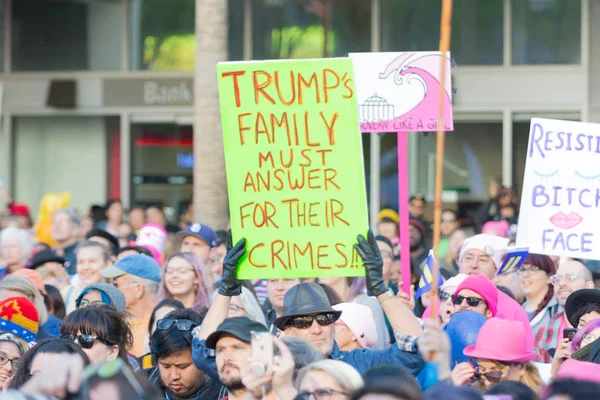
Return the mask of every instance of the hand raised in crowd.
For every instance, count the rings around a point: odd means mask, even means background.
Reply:
[[[293,385],[293,377],[295,365],[292,354],[285,344],[277,338],[273,336],[273,342],[280,352],[280,356],[274,356],[271,365],[267,366],[266,371],[263,376],[259,377],[253,374],[251,366],[256,361],[251,357],[247,359],[246,366],[242,372],[242,382],[248,391],[251,397],[258,400],[263,398],[266,393],[266,388],[271,384],[270,390],[275,392],[280,400],[292,400],[296,395],[296,391]]]
[[[415,289],[414,285],[410,285],[410,295],[406,293],[405,293],[400,289],[397,294],[397,296],[406,306],[409,310],[414,311],[415,305]]]
[[[358,235],[358,243],[354,245],[355,248],[362,259],[365,267],[367,294],[376,297],[384,293],[388,290],[384,282],[383,275],[383,262],[380,251],[372,231],[369,229],[367,241],[362,235]]]
[[[28,396],[40,395],[55,397],[60,399],[66,398],[68,394],[75,394],[79,391],[82,380],[84,367],[83,360],[79,354],[65,354],[56,354],[56,360],[50,364],[46,365],[40,372],[35,374],[20,388],[20,392]]]
[[[452,371],[451,376],[452,384],[455,386],[462,386],[470,384],[472,381],[476,371],[476,369],[471,363],[467,362],[463,362],[456,365]]]
[[[553,359],[551,365],[551,375],[553,380],[557,376],[559,368],[565,360],[571,357],[570,345],[571,347],[570,339],[566,338],[560,341],[558,345]]]
[[[229,230],[227,236],[227,253],[223,261],[223,270],[222,279],[219,286],[218,293],[224,296],[237,296],[241,294],[242,282],[237,279],[236,272],[239,261],[246,251],[245,246],[247,241],[243,238],[238,241],[236,245],[232,247],[232,241],[231,230]]]
[[[450,349],[451,349],[449,337],[443,330],[439,320],[427,319],[429,320],[424,320],[424,330],[423,335],[418,338],[418,348],[421,355],[425,360],[430,360],[435,361],[438,366],[438,376],[439,380],[445,380],[450,378],[451,372],[449,368],[448,361],[450,358]]]

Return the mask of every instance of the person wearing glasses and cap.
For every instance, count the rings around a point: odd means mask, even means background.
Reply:
[[[149,380],[154,383],[160,382],[165,389],[165,398],[169,400],[176,399],[210,400],[222,398],[225,392],[218,380],[209,378],[195,366],[192,360],[192,330],[196,327],[201,325],[203,320],[202,315],[189,309],[173,310],[163,318],[157,321],[157,329],[151,339],[151,351],[157,365],[149,374]]]
[[[146,342],[147,329],[152,312],[158,301],[157,295],[160,281],[160,267],[154,258],[141,254],[124,256],[112,266],[101,270],[101,275],[108,279],[112,279],[114,285],[124,294],[126,302],[126,309],[130,316],[131,328],[133,335],[133,344],[131,348],[131,353],[138,358],[144,354],[144,346]]]
[[[384,310],[397,337],[397,343],[385,350],[377,351],[358,349],[347,352],[341,351],[335,342],[335,330],[333,325],[342,313],[332,308],[322,288],[315,283],[302,283],[291,288],[284,296],[284,314],[273,323],[288,336],[296,336],[310,341],[324,357],[344,361],[356,368],[361,373],[378,364],[385,364],[402,366],[415,375],[423,368],[424,362],[417,349],[416,343],[423,330],[416,316],[385,286],[382,271],[383,261],[373,233],[369,231],[368,240],[359,234],[358,243],[354,246],[364,262],[368,295],[376,297]],[[237,280],[236,273],[238,262],[245,252],[245,239],[242,239],[228,252],[224,260],[223,276],[218,292],[201,327],[195,331],[193,350],[194,363],[205,372],[216,370],[214,360],[207,356],[207,338],[214,332],[227,314],[231,297],[241,294],[241,281]]]

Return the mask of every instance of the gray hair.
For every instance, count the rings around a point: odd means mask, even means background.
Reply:
[[[80,224],[80,219],[77,210],[71,207],[66,207],[68,208],[63,208],[55,211],[53,215],[53,220],[56,215],[60,213],[64,213],[68,215],[71,220],[72,224],[77,228]]]
[[[0,290],[6,290],[18,292],[23,294],[23,296],[30,300],[34,305],[38,313],[40,326],[46,323],[48,319],[48,311],[44,302],[43,296],[32,280],[24,276],[14,275],[8,275],[0,284]]]
[[[318,361],[324,360],[324,356],[308,341],[299,337],[287,336],[280,337],[280,339],[289,349],[293,356],[295,365],[294,370],[293,379],[296,379],[299,371],[303,368]],[[279,354],[278,348],[275,353]]]
[[[296,388],[299,388],[302,381],[308,372],[313,371],[321,371],[326,373],[336,380],[338,383],[346,392],[351,393],[363,387],[364,386],[364,382],[359,372],[353,367],[345,362],[327,359],[315,362],[301,369],[298,373],[296,381]]]
[[[248,318],[263,325],[267,328],[267,324],[265,316],[256,298],[248,288],[242,286],[241,296],[240,297],[244,308],[247,314]]]
[[[23,260],[29,259],[33,249],[33,244],[31,238],[26,230],[11,227],[3,229],[0,233],[0,244],[10,239],[15,239],[18,243],[23,253]]]
[[[155,281],[135,276],[135,280],[138,282],[143,286],[144,286],[146,292],[151,296],[156,297],[158,293],[160,285],[160,283]]]

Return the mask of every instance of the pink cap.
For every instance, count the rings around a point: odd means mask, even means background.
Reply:
[[[563,362],[558,371],[557,378],[563,378],[600,383],[600,364],[591,362],[580,361],[570,358]]]
[[[458,296],[461,291],[466,289],[471,290],[480,295],[486,302],[491,313],[492,317],[496,315],[498,306],[498,291],[495,285],[488,277],[481,275],[475,275],[467,278],[459,285],[454,294]]]
[[[377,334],[375,320],[369,307],[355,303],[340,303],[333,306],[334,310],[343,312],[335,324],[343,324],[347,326],[354,335],[363,348],[370,348],[377,340]]]
[[[496,361],[513,362],[522,362],[531,361],[535,356],[528,345],[524,327],[522,322],[518,321],[510,321],[498,318],[489,318],[481,328],[477,336],[475,345],[467,346],[463,352],[465,356]]]
[[[482,228],[482,234],[490,234],[505,238],[506,238],[510,227],[509,223],[504,220],[502,221],[489,221],[484,224]]]
[[[167,236],[167,231],[162,226],[154,224],[145,224],[140,229],[136,240],[135,245],[144,247],[150,250],[153,256],[157,262],[162,263],[161,256],[163,252]]]

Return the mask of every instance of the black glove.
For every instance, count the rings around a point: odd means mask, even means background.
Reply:
[[[358,236],[358,244],[353,245],[362,259],[365,267],[367,294],[370,296],[378,296],[388,291],[388,289],[385,285],[382,272],[383,268],[383,262],[382,257],[374,236],[371,230],[368,231],[368,241],[361,235]]]
[[[244,254],[246,250],[245,248],[246,238],[241,238],[236,245],[232,247],[231,231],[228,231],[227,238],[227,252],[223,262],[223,272],[218,291],[218,293],[224,296],[237,296],[241,294],[242,286],[242,282],[236,278],[236,272],[239,260]]]

